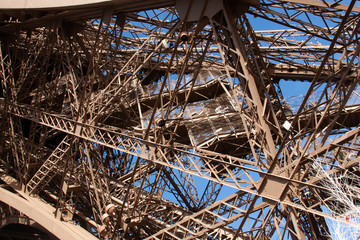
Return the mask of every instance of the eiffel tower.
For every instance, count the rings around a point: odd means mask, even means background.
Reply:
[[[331,239],[330,221],[337,221],[360,227],[359,223],[341,213],[345,207],[325,183],[329,176],[360,175],[359,138],[360,101],[359,97],[360,7],[358,1],[324,0],[132,0],[77,0],[73,1],[17,0],[1,0],[0,5],[0,183],[0,236],[6,239],[300,239]],[[339,187],[351,186],[358,189],[358,183],[348,181]],[[359,198],[348,192],[354,204],[359,204]],[[289,97],[289,91],[297,92],[296,97]]]

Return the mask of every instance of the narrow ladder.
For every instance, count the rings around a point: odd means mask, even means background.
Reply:
[[[62,141],[52,153],[46,160],[43,164],[33,176],[27,184],[27,189],[29,194],[33,193],[36,190],[40,191],[56,174],[58,168],[55,166],[58,166],[65,158],[70,148],[70,139],[69,137],[65,137]]]

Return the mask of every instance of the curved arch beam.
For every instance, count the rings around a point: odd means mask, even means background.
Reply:
[[[51,240],[55,240],[55,239],[49,231],[39,224],[32,219],[28,217],[25,215],[20,216],[18,215],[13,215],[9,216],[5,217],[7,218],[2,218],[0,221],[0,229],[10,224],[19,224],[31,227],[38,230],[47,235],[48,239]]]
[[[116,1],[108,0],[67,0],[59,1],[39,0],[2,0],[0,4],[0,8],[5,9],[44,9],[60,8],[62,9],[78,7],[82,7],[90,5],[99,4],[110,3]]]
[[[27,216],[23,215],[23,216],[16,215],[12,215],[1,219],[0,222],[0,229],[10,224],[19,224],[29,226],[39,230],[45,233],[49,232],[48,231],[35,221]]]
[[[94,239],[98,239],[90,233],[78,226],[68,222],[64,222],[57,219],[55,217],[51,212],[49,207],[53,208],[52,207],[38,199],[30,196],[26,199],[3,188],[0,188],[0,201],[1,201],[23,213],[46,229],[54,235],[60,239]]]
[[[0,0],[0,9],[17,10],[46,10],[44,9],[51,10],[49,9],[58,10],[66,10],[79,8],[83,8],[95,6],[116,6],[141,5],[143,9],[152,5],[169,5],[168,0],[145,0],[147,1],[141,0],[64,0],[60,1],[48,0]]]

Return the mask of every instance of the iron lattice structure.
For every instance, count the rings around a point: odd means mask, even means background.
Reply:
[[[315,160],[329,174],[339,174],[348,171],[359,175],[359,126],[360,108],[357,99],[357,88],[359,81],[359,8],[355,1],[277,0],[244,1],[189,0],[167,1],[163,0],[117,1],[94,0],[89,2],[53,3],[45,1],[30,1],[24,6],[18,1],[0,3],[1,143],[1,179],[2,225],[8,224],[11,217],[36,222],[58,238],[89,239],[322,239],[330,238],[326,218],[356,224],[352,220],[340,218],[336,201],[322,183],[322,176],[314,166]],[[308,89],[295,105],[285,100],[279,82],[285,80],[308,82]]]

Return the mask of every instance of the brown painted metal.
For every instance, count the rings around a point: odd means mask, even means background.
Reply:
[[[3,198],[1,208],[17,209],[47,229],[48,225],[42,218],[50,219],[60,229],[66,229],[70,221],[82,227],[78,234],[90,234],[101,239],[324,239],[330,238],[326,218],[356,224],[338,217],[332,205],[336,202],[322,184],[324,176],[317,174],[313,164],[319,161],[329,174],[339,174],[345,171],[359,172],[359,50],[359,7],[354,2],[340,1],[336,3],[309,0],[213,1],[180,0],[176,2],[159,0],[119,1],[83,1],[50,5],[48,1],[22,6],[20,0],[12,5],[0,5],[0,77],[1,81],[0,160]],[[285,100],[281,82],[286,80],[311,83],[295,107]],[[54,210],[43,215],[29,211],[29,203],[40,198],[42,207]],[[271,30],[258,30],[257,19],[267,24]],[[60,232],[48,230],[61,238]]]

